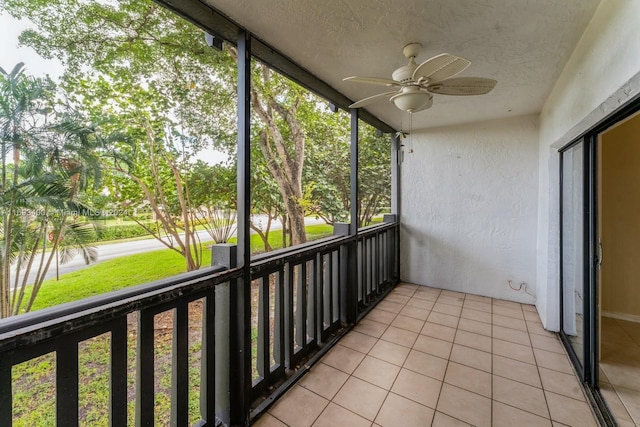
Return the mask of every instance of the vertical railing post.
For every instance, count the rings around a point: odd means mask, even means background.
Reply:
[[[243,267],[243,275],[231,289],[231,308],[232,312],[230,342],[231,355],[229,373],[231,377],[230,386],[230,398],[231,406],[230,425],[249,425],[249,411],[251,388],[251,345],[250,300],[251,288],[250,265],[250,233],[249,222],[251,198],[250,193],[250,164],[251,160],[250,147],[251,43],[251,35],[242,30],[238,34],[237,46],[238,90],[237,130],[238,134],[237,149],[237,201],[238,211],[237,215],[238,267]]]
[[[138,328],[136,362],[136,398],[135,423],[136,427],[149,426],[153,426],[154,422],[154,403],[155,399],[154,382],[155,363],[154,356],[154,313],[147,309],[143,309],[138,314]]]
[[[61,346],[56,350],[56,424],[73,427],[78,425],[79,376],[78,355],[78,343],[72,339],[60,339]]]
[[[115,321],[111,334],[111,356],[110,391],[109,426],[112,427],[127,425],[127,406],[128,402],[127,395],[127,366],[128,344],[127,317],[123,316]],[[3,425],[0,420],[0,425]]]
[[[340,318],[342,323],[346,324],[355,323],[357,315],[357,302],[358,298],[357,289],[357,272],[353,265],[355,259],[357,268],[356,251],[357,241],[347,243],[339,250],[339,269],[339,278]],[[349,223],[334,223],[334,235],[348,236],[351,228]]]
[[[386,260],[383,261],[387,263],[390,274],[388,279],[395,282],[398,278],[399,267],[397,265],[399,258],[398,254],[399,248],[399,232],[398,228],[396,228],[389,232],[388,235],[386,252],[388,255]],[[397,222],[397,214],[385,214],[383,217],[383,223],[393,223]]]
[[[178,301],[173,313],[173,334],[171,368],[171,405],[170,426],[182,426],[188,424],[189,412],[189,303],[185,299]]]
[[[0,394],[0,426],[12,426],[12,415],[13,411],[12,400],[12,368],[13,364],[10,356],[5,353],[0,353],[0,390],[3,390]]]
[[[216,286],[215,292],[210,292],[204,303],[203,310],[203,330],[201,362],[201,382],[200,405],[202,418],[210,425],[215,424],[214,416],[225,425],[230,425],[230,380],[229,376],[230,358],[230,287],[236,285],[229,283]],[[237,267],[237,246],[228,244],[217,244],[211,246],[212,266],[223,266],[229,269]]]

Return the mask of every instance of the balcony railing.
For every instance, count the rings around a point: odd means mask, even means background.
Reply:
[[[193,338],[193,309],[199,312],[198,334],[200,339],[199,412],[195,425],[242,424],[266,408],[281,394],[353,324],[398,281],[398,224],[391,215],[383,224],[360,229],[356,235],[340,235],[252,258],[249,271],[251,283],[251,315],[245,317],[236,315],[233,288],[240,285],[247,272],[244,268],[233,268],[233,248],[222,246],[216,253],[226,259],[225,264],[151,283],[7,319],[0,321],[0,426],[11,426],[13,421],[13,389],[12,370],[14,366],[50,353],[55,353],[55,419],[59,426],[79,425],[80,349],[85,341],[104,335],[109,336],[109,421],[112,426],[127,426],[129,395],[135,399],[135,425],[154,425],[157,414],[155,406],[157,389],[156,366],[156,323],[159,316],[171,319],[170,414],[166,414],[172,425],[195,424],[189,410],[194,378],[190,373],[190,342]],[[244,366],[251,366],[250,385],[234,389],[235,374]],[[233,331],[251,332],[251,350],[235,354],[234,349],[241,348]],[[132,391],[128,385],[129,368],[128,353],[135,349],[135,379]],[[234,408],[239,402],[247,402],[246,407]],[[240,325],[246,318],[250,318],[250,325]],[[137,338],[133,345],[128,339],[133,335]],[[238,391],[249,396],[237,396]]]

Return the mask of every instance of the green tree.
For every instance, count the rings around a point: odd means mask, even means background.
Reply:
[[[235,143],[236,63],[229,54],[211,49],[205,42],[203,32],[190,23],[152,1],[126,0],[107,2],[92,0],[63,1],[21,0],[4,0],[4,9],[14,17],[29,19],[37,26],[37,30],[25,30],[19,37],[20,43],[33,47],[43,58],[57,58],[65,67],[62,85],[74,101],[87,105],[110,104],[113,97],[111,89],[120,97],[139,96],[131,92],[141,88],[156,103],[155,112],[163,111],[165,119],[173,121],[183,134],[197,137],[186,148],[190,156],[209,144],[223,150],[233,149]],[[101,87],[93,87],[96,81]]]
[[[191,204],[188,183],[190,159],[204,148],[213,146],[222,150],[233,151],[235,139],[235,62],[228,55],[216,53],[206,45],[202,31],[154,3],[142,1],[124,1],[113,4],[91,1],[45,3],[37,1],[9,1],[5,3],[7,10],[16,16],[27,17],[38,25],[38,31],[26,31],[19,37],[22,43],[30,45],[44,57],[57,57],[66,66],[61,85],[70,93],[69,102],[95,119],[100,118],[110,130],[124,133],[134,145],[125,158],[108,164],[108,187],[111,196],[127,208],[149,204],[156,220],[155,224],[141,223],[156,239],[185,257],[187,269],[191,270],[200,266],[200,247],[195,229],[199,206]]]
[[[154,3],[142,1],[122,1],[115,5],[89,0],[70,3],[49,3],[38,0],[6,0],[6,10],[14,16],[26,17],[37,23],[38,31],[25,31],[20,38],[21,42],[32,47],[44,57],[56,56],[68,67],[63,77],[66,87],[83,95],[78,98],[87,99],[84,82],[100,78],[112,85],[147,86],[165,98],[168,106],[167,117],[173,117],[185,134],[193,136],[197,144],[188,148],[191,154],[210,144],[228,149],[235,133],[235,65],[233,48],[221,53],[215,52],[206,45],[202,31]],[[254,75],[252,102],[256,116],[262,122],[259,143],[270,172],[278,185],[292,228],[293,244],[305,242],[302,182],[306,139],[297,115],[299,109],[308,108],[309,96],[301,88],[258,63]],[[109,99],[90,97],[105,102]]]
[[[130,209],[129,216],[161,243],[180,254],[185,259],[187,272],[200,268],[202,260],[202,250],[196,228],[197,211],[193,206],[189,197],[189,191],[186,179],[185,162],[180,160],[176,152],[170,149],[171,145],[170,140],[166,133],[157,134],[149,121],[140,124],[147,132],[144,140],[136,141],[137,150],[134,157],[129,157],[126,162],[116,161],[111,165],[113,182],[114,196],[120,200],[123,207],[130,208],[144,200],[148,203],[153,213],[154,223],[138,220]],[[123,183],[122,176],[127,178]]]
[[[349,215],[350,191],[350,139],[349,116],[342,111],[335,113],[330,112],[325,105],[320,104],[316,108],[315,116],[305,120],[310,141],[308,152],[308,166],[305,170],[304,178],[305,186],[305,209],[308,215],[314,215],[322,219],[329,224],[348,221]]]
[[[69,111],[58,112],[55,108],[55,87],[49,79],[35,79],[25,74],[24,65],[19,63],[10,73],[0,68],[0,145],[2,161],[1,165],[0,202],[2,206],[2,229],[0,257],[0,316],[5,317],[19,312],[30,272],[35,271],[33,290],[25,309],[30,309],[54,257],[60,252],[64,263],[72,254],[81,253],[87,262],[95,260],[95,249],[86,245],[92,226],[72,219],[87,209],[77,201],[78,193],[90,183],[100,181],[99,155],[104,154],[107,141],[99,137],[94,128],[83,123],[80,117]]]
[[[306,242],[303,200],[303,185],[302,181],[307,141],[306,134],[298,115],[302,109],[310,108],[311,101],[310,95],[301,88],[263,64],[257,64],[257,72],[253,72],[253,83],[251,93],[252,107],[262,124],[258,137],[258,144],[269,171],[279,189],[290,227],[292,246]]]
[[[378,135],[377,130],[368,125],[360,123],[359,158],[358,220],[358,227],[369,225],[375,215],[388,211],[391,205],[391,160],[390,139],[389,135]]]
[[[258,155],[254,157],[252,164],[251,186],[252,196],[251,204],[253,213],[258,215],[252,215],[250,219],[250,228],[259,235],[263,243],[265,252],[273,249],[269,242],[269,235],[272,228],[272,224],[274,220],[279,219],[282,225],[282,248],[287,247],[291,241],[288,237],[288,224],[287,215],[278,186],[268,170],[264,158]]]
[[[180,131],[180,126],[171,115],[171,102],[153,86],[138,84],[125,76],[114,82],[107,76],[72,77],[78,88],[78,95],[72,98],[77,109],[87,112],[90,117],[100,118],[104,128],[124,135],[129,144],[119,147],[119,155],[103,159],[106,187],[112,200],[119,203],[119,207],[151,235],[168,248],[174,250],[184,258],[187,271],[198,269],[202,262],[202,250],[196,228],[199,216],[198,205],[191,202],[188,178],[191,165],[189,161],[194,149],[201,144],[199,140]],[[141,220],[136,214],[137,208],[147,206],[152,213],[153,221]]]
[[[226,243],[236,229],[236,212],[237,208],[236,191],[236,181],[237,173],[235,165],[210,165],[198,159],[194,164],[190,165],[188,173],[187,182],[191,204],[197,215],[198,224],[203,225],[215,243]]]
[[[46,57],[57,57],[66,67],[62,85],[74,95],[71,100],[102,115],[112,105],[112,117],[121,113],[114,105],[113,97],[134,97],[143,89],[151,98],[139,106],[145,113],[151,108],[155,119],[161,119],[168,135],[177,130],[188,137],[189,143],[182,146],[182,157],[190,158],[205,147],[214,146],[232,155],[235,138],[236,76],[235,50],[227,45],[222,53],[209,48],[206,44],[201,30],[154,3],[142,0],[123,0],[115,3],[87,0],[69,2],[33,0],[5,0],[5,9],[14,16],[30,18],[39,29],[24,32],[19,40]],[[280,205],[269,202],[270,216],[277,214],[288,228],[292,245],[306,241],[304,215],[312,213],[330,222],[345,220],[348,209],[348,173],[342,173],[349,154],[342,151],[349,130],[330,131],[331,126],[348,129],[348,120],[329,118],[325,102],[263,64],[254,61],[251,96],[255,142],[259,150],[253,166],[271,176],[262,175],[266,188],[274,183],[279,193]],[[323,177],[321,168],[308,171],[308,164],[316,160],[324,163],[327,176]],[[125,119],[114,120],[128,132],[132,130]],[[365,206],[363,212],[373,211]],[[158,136],[161,130],[153,128]],[[374,206],[381,206],[372,199]]]
[[[310,137],[315,143],[309,145],[308,156],[308,167],[305,171],[305,196],[307,212],[323,219],[330,224],[349,220],[350,202],[350,156],[349,119],[346,114],[339,113],[330,115],[323,114],[320,120],[314,120],[315,126],[309,133]],[[391,174],[390,139],[388,135],[379,135],[373,127],[360,122],[358,149],[359,156],[358,183],[358,214],[357,223],[359,227],[369,225],[374,217],[390,207],[391,185]]]

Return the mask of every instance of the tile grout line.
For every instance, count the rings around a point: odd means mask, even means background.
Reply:
[[[455,316],[453,315],[432,310],[434,306],[439,303],[440,297],[444,296],[454,298],[461,298],[457,296],[442,295],[442,290],[438,290],[435,301],[425,300],[432,303],[430,311],[420,307],[415,307],[408,304],[415,298],[418,293],[419,288],[415,288],[411,290],[411,296],[404,293],[397,293],[408,300],[403,303],[398,303],[394,301],[389,301],[400,306],[399,311],[395,312],[379,309],[394,316],[390,318],[389,323],[385,323],[370,319],[369,320],[384,326],[379,337],[374,336],[364,332],[358,331],[353,331],[376,340],[366,353],[346,346],[343,347],[365,354],[364,356],[353,369],[343,384],[337,390],[329,400],[325,398],[316,392],[301,385],[300,387],[327,401],[326,405],[322,409],[312,422],[312,425],[317,422],[327,410],[332,403],[352,414],[366,420],[373,425],[380,414],[382,409],[392,393],[425,408],[432,409],[425,404],[392,392],[392,390],[398,379],[399,374],[404,370],[436,380],[438,379],[417,371],[404,367],[409,354],[413,351],[446,360],[442,357],[414,349],[415,344],[417,340],[421,335],[440,340],[438,337],[432,337],[426,334],[422,334],[422,331],[432,313],[437,313],[450,316]],[[522,345],[520,342],[514,342],[513,340],[496,338],[494,334],[494,330],[495,326],[507,328],[511,330],[527,333],[528,346],[533,354],[534,365],[532,364],[506,356],[499,355],[505,358],[536,367],[538,380],[540,381],[540,388],[545,399],[545,403],[548,413],[548,417],[543,417],[539,414],[511,404],[500,402],[500,403],[523,412],[552,421],[547,392],[557,394],[546,389],[542,381],[541,370],[534,349],[542,350],[559,355],[559,353],[542,348],[534,347],[532,335],[541,336],[545,335],[535,333],[526,318],[524,318],[525,332],[519,329],[511,328],[501,325],[497,325],[493,323],[495,312],[495,299],[491,297],[490,310],[491,322],[490,324],[491,328],[489,337],[491,341],[490,349],[491,359],[490,372],[491,376],[490,419],[491,425],[493,425],[494,419],[494,402],[498,402],[494,399],[494,375],[505,379],[536,388],[536,386],[517,380],[495,374],[495,359],[498,355],[494,353],[494,340],[499,339],[508,343]],[[399,369],[388,389],[355,376],[355,373],[363,363],[366,358],[369,357],[389,363],[388,361],[369,354],[380,341],[391,343],[409,349],[409,352],[400,365],[396,365]],[[381,389],[385,391],[384,397],[372,420],[370,420],[356,412],[339,404],[334,401],[335,397],[342,391],[345,385],[352,377],[370,385]],[[460,329],[460,325],[463,319],[478,322],[484,324],[488,324],[480,320],[470,319],[462,317],[462,312],[466,309],[465,302],[470,301],[480,302],[473,299],[468,299],[469,294],[463,293],[464,296],[461,307],[449,303],[448,306],[457,307],[461,310],[457,316],[457,320],[447,359],[447,363],[444,371],[437,398],[433,410],[433,414],[431,425],[435,422],[435,418],[438,412],[438,405],[441,399],[446,377],[452,362],[451,358],[454,344],[477,351],[485,352],[483,350],[462,344],[456,344],[456,339],[461,331],[484,336],[488,336],[484,334]],[[412,345],[408,347],[382,338],[384,334],[388,332],[392,326],[400,330],[410,332],[417,335],[415,340],[414,338]],[[418,332],[404,327],[393,326],[393,324],[400,316],[404,316],[412,319],[416,319],[422,322],[422,326]],[[425,320],[400,314],[407,307],[417,308],[428,312]],[[475,392],[462,387],[447,383],[445,384],[452,386],[479,396],[487,397],[480,393]],[[468,424],[468,422],[459,419],[457,412],[455,416],[440,411],[441,414],[454,419],[462,421]],[[557,393],[558,395],[575,401],[582,402],[581,400],[561,393]],[[285,425],[289,425],[268,411],[268,414]],[[544,368],[555,372],[562,373],[566,375],[571,375],[553,368]],[[443,325],[439,323],[431,322],[434,325],[451,328],[451,325]],[[523,304],[519,303],[520,311],[524,316],[524,311]],[[460,364],[472,369],[484,370],[471,366]],[[517,320],[517,317],[501,315]],[[481,311],[467,308],[467,310]],[[563,356],[567,358],[566,351]],[[618,394],[615,386],[614,391]],[[511,306],[506,308],[514,309]],[[633,417],[630,418],[635,421]]]
[[[541,386],[538,388],[542,391],[545,402],[549,416],[547,417],[543,417],[536,413],[530,411],[521,407],[518,407],[508,403],[500,402],[502,404],[536,416],[546,419],[553,423],[553,421],[551,418],[551,412],[548,403],[544,387],[540,373],[540,368],[537,362],[537,359],[535,355],[533,344],[531,340],[531,334],[528,330],[528,325],[525,319],[525,324],[527,328],[526,332],[528,337],[535,363],[536,370]],[[505,377],[501,375],[497,375],[492,373],[492,383],[493,381],[493,375],[515,382],[537,388],[537,387],[511,378]],[[500,355],[502,357],[509,358],[509,359],[518,361],[524,363],[528,363],[519,360]],[[570,396],[566,396],[563,394],[558,394],[564,397],[570,398]],[[522,310],[522,305],[520,302],[520,306]],[[562,372],[558,371],[554,370],[556,372]],[[492,343],[493,346],[493,340]]]
[[[415,343],[420,336],[420,335],[424,335],[421,332],[429,317],[433,311],[433,307],[434,307],[438,299],[441,294],[442,290],[439,290],[435,301],[431,301],[429,302],[433,302],[426,319],[425,319],[422,327],[412,346],[411,345],[409,354],[411,354],[411,351],[416,351],[420,353],[424,353],[423,352],[414,349]],[[431,421],[431,425],[433,422],[433,418],[434,420],[437,410],[437,404],[438,400],[436,400],[435,408],[429,408],[430,407],[407,397],[400,395],[404,398],[422,406],[430,409],[433,409],[433,416]],[[407,368],[404,368],[404,363],[407,363],[405,358],[405,362],[403,362],[403,366],[400,368],[414,373],[419,374],[432,379],[436,380],[438,380],[429,376],[412,370]],[[423,354],[428,354],[435,357],[439,357],[428,353]],[[416,288],[416,293],[414,293],[414,297],[417,293],[417,289]],[[443,383],[444,379],[444,376],[443,379],[442,383]],[[439,396],[440,392],[439,392],[438,397],[439,399]],[[424,336],[429,336],[425,334]],[[388,392],[391,393],[391,390]],[[445,368],[445,372],[446,374],[446,370]],[[396,379],[397,381],[397,376]],[[394,383],[395,385],[395,380]],[[441,386],[442,389],[442,384]]]
[[[542,391],[545,402],[546,407],[549,415],[548,418],[553,425],[553,421],[549,404],[545,387],[542,378],[536,354],[534,350],[533,343],[531,339],[531,334],[529,331],[529,325],[525,320],[525,325],[527,329],[527,332],[531,346],[532,352],[534,359],[536,367],[536,371],[538,372],[538,377],[540,381]]]
[[[379,415],[381,410],[388,398],[391,393],[391,391],[396,382],[399,375],[403,368],[403,366],[406,360],[406,356],[405,359],[400,367],[400,368],[389,388],[389,390],[386,390],[386,394],[385,397],[372,420],[372,427],[374,423],[375,425],[375,421]],[[407,304],[413,297],[417,291],[417,287],[413,292],[411,296],[407,302],[403,306],[403,308],[407,306]],[[400,311],[394,318],[391,323],[400,315]],[[378,340],[379,341],[381,340],[383,335],[384,335],[384,332]],[[390,324],[385,331],[386,332],[391,325],[392,324]],[[391,362],[386,362],[389,363]]]
[[[447,365],[445,370],[436,402],[434,412],[434,416],[432,420],[432,427],[435,417],[440,400],[445,383],[446,376],[449,369],[449,366],[451,362],[451,356],[453,349],[454,344],[455,346],[455,339],[457,335],[458,331],[458,327],[460,322],[461,317],[458,315],[458,321],[456,324],[456,329],[448,356],[447,361]],[[464,307],[464,302],[466,299],[466,294],[464,294],[463,305]],[[441,291],[438,297],[442,294]],[[444,415],[452,416],[448,414]]]
[[[440,389],[438,392],[438,398],[437,398],[435,403],[434,414],[431,423],[432,427],[436,416],[437,410],[441,395],[443,386],[444,386],[444,382],[448,368],[448,366],[450,359],[451,352],[453,348],[453,341],[452,344],[451,349],[449,353],[449,357],[447,360],[447,366],[445,367],[445,371],[443,374],[442,383],[441,381]],[[434,303],[434,306],[437,301],[442,292],[443,291],[440,291]],[[455,333],[453,339],[454,341],[455,339]],[[457,327],[456,329],[456,334],[457,332]],[[428,322],[428,317],[427,320]]]
[[[542,385],[542,381],[540,381],[541,386],[537,387],[527,383],[500,375],[494,374],[493,363],[493,355],[494,357],[493,348],[493,327],[496,326],[500,327],[500,325],[495,325],[491,324],[492,328],[491,336],[492,340],[491,344],[492,348],[491,350],[492,360],[491,372],[492,396],[491,398],[492,404],[494,400],[493,397],[493,375],[495,375],[505,379],[525,385],[537,388],[541,390],[544,394],[545,389]],[[501,356],[509,359],[523,363],[527,363],[528,365],[535,366],[538,372],[538,376],[540,379],[540,375],[538,367],[537,362],[533,364],[516,359],[506,356]],[[536,416],[541,416],[539,417],[545,418],[536,413],[528,411],[528,410],[518,407],[506,403],[500,402],[506,405],[520,410]],[[454,337],[454,342],[452,342],[452,347],[453,344],[479,351],[484,351],[476,348],[467,346],[463,344],[455,344],[455,336],[457,336],[457,332],[459,329],[459,322],[458,324],[458,328],[456,328],[456,334]],[[533,351],[533,345],[528,331],[524,331],[508,328],[519,332],[523,332],[527,334],[528,340],[530,344],[529,346]],[[500,339],[501,341],[510,342],[508,343],[523,345],[523,344],[516,343],[512,341]],[[581,401],[573,398],[571,396],[567,396],[563,394],[559,395],[569,398],[571,398],[574,400]],[[483,396],[484,395],[468,390],[468,391],[479,396]],[[469,366],[464,364],[460,365],[466,366],[473,369],[478,369],[477,367]],[[565,372],[559,371],[554,369],[548,368],[549,369],[561,373],[566,374]],[[451,353],[450,352],[448,362],[451,362],[450,357]],[[436,357],[440,357],[431,354],[430,355]],[[545,396],[545,404],[546,402],[546,394]],[[514,317],[515,320],[519,318]],[[482,334],[477,334],[480,335],[487,336]],[[534,361],[535,359],[535,352],[534,354]],[[493,315],[493,309],[491,313]],[[459,320],[463,320],[460,317]],[[446,324],[441,326],[447,326]],[[547,403],[547,409],[549,409]],[[498,337],[494,339],[499,339]],[[419,352],[419,350],[414,350]],[[424,354],[429,354],[428,352]],[[493,304],[490,305],[493,307]],[[467,389],[461,388],[465,390]],[[550,417],[546,419],[550,419]],[[445,375],[446,377],[446,370]],[[444,384],[444,377],[443,382]]]
[[[365,353],[359,352],[365,355],[360,362],[355,366],[352,372],[348,374],[348,378],[336,392],[329,401],[327,405],[323,410],[313,422],[312,425],[315,424],[326,408],[332,403],[368,421],[368,419],[359,414],[358,414],[334,401],[335,397],[339,394],[346,384],[352,377],[372,385],[380,388],[384,390],[383,388],[354,376],[354,374],[359,367],[363,362],[369,354],[370,352],[381,339],[381,338],[391,325],[392,322],[396,319],[399,313],[393,313],[394,317],[389,324],[387,324],[380,337],[372,337],[376,339],[376,343],[374,343],[370,349]],[[391,390],[385,390],[386,394],[381,406],[371,422],[371,426],[375,423],[375,419],[379,413],[380,409],[386,400]],[[350,349],[356,351],[358,350]],[[384,301],[384,299],[381,301],[380,302]],[[389,312],[386,309],[385,311]],[[373,355],[372,357],[376,358]],[[407,304],[405,303],[403,306]],[[364,318],[366,319],[366,315]],[[364,334],[368,336],[370,335]],[[395,378],[394,381],[395,384]],[[383,359],[378,359],[381,360]],[[396,377],[397,379],[397,374]],[[393,382],[392,385],[393,387]]]
[[[366,418],[359,414],[358,414],[334,401],[335,398],[340,392],[344,387],[347,382],[353,377],[359,380],[380,388],[384,390],[383,388],[354,376],[355,372],[369,354],[371,350],[375,345],[375,344],[365,353],[359,352],[365,355],[359,363],[354,368],[352,372],[347,375],[349,375],[347,379],[334,394],[331,399],[327,399],[320,395],[314,391],[307,388],[299,384],[299,386],[312,393],[328,401],[328,402],[320,413],[313,421],[311,425],[315,424],[329,406],[332,403],[346,410],[351,413],[360,417],[368,421]],[[382,406],[386,400],[391,390],[385,390],[387,394],[386,394],[382,404],[371,423],[373,425],[378,414]],[[391,323],[387,325],[387,326],[381,335],[381,337],[391,325]],[[288,426],[285,422],[281,420],[274,415],[269,413],[269,415],[274,416],[274,417]],[[391,322],[393,322],[399,313],[394,313],[395,315]],[[344,346],[354,351],[359,351],[351,348]],[[380,339],[381,338],[376,338],[376,344]],[[362,335],[370,336],[366,334]]]

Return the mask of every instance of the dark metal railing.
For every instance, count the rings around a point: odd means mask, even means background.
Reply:
[[[250,266],[251,294],[251,325],[242,329],[252,333],[251,352],[232,354],[234,336],[231,332],[243,318],[232,314],[232,289],[243,281],[247,270],[234,267],[233,254],[228,252],[226,264],[123,290],[6,319],[0,320],[0,426],[11,426],[13,421],[13,387],[12,370],[16,365],[55,352],[55,419],[58,426],[79,425],[80,349],[84,342],[105,335],[109,337],[109,423],[113,426],[127,425],[129,395],[135,395],[135,422],[139,427],[156,423],[157,365],[157,318],[170,319],[170,413],[166,417],[172,425],[193,425],[193,414],[189,414],[189,402],[193,387],[190,362],[190,337],[193,333],[191,313],[197,304],[201,319],[196,332],[201,343],[200,351],[199,411],[197,425],[240,424],[261,412],[303,374],[308,365],[326,351],[345,332],[345,326],[352,324],[389,290],[398,279],[397,259],[398,225],[394,218],[383,224],[360,229],[356,235],[339,235],[253,258]],[[242,357],[251,357],[250,394],[248,399],[237,399],[229,391]],[[240,421],[230,419],[231,407],[239,400],[253,402],[250,408],[242,408],[246,416]],[[131,364],[127,354],[135,349],[134,385],[128,386]]]
[[[257,398],[269,387],[281,381],[287,376],[287,370],[293,370],[307,356],[324,343],[331,334],[341,327],[339,290],[340,282],[340,248],[351,240],[344,237],[333,237],[307,244],[274,256],[269,254],[254,261],[251,268],[252,290],[257,293],[257,310],[253,310],[252,318],[257,328],[257,335],[253,344],[257,353],[254,364],[253,397]]]
[[[173,329],[171,398],[171,421],[173,425],[187,425],[188,386],[187,359],[187,314],[188,304],[199,299],[203,300],[204,309],[202,333],[202,372],[207,373],[206,380],[202,382],[201,395],[202,403],[201,410],[204,421],[215,415],[215,393],[212,387],[214,383],[215,345],[213,304],[218,286],[241,277],[242,270],[228,270],[218,267],[185,274],[172,278],[134,287],[125,291],[116,292],[3,320],[0,324],[0,426],[12,426],[12,366],[49,353],[55,352],[56,374],[55,378],[56,424],[60,426],[78,426],[79,362],[79,345],[86,340],[106,334],[110,334],[110,364],[109,421],[111,426],[123,426],[127,424],[127,387],[128,315],[137,314],[136,425],[154,425],[154,316],[164,312],[173,311]]]
[[[398,255],[398,224],[394,222],[387,222],[382,224],[360,229],[358,234],[357,243],[358,273],[358,320],[364,316],[372,304],[377,302],[380,298],[399,278]]]

